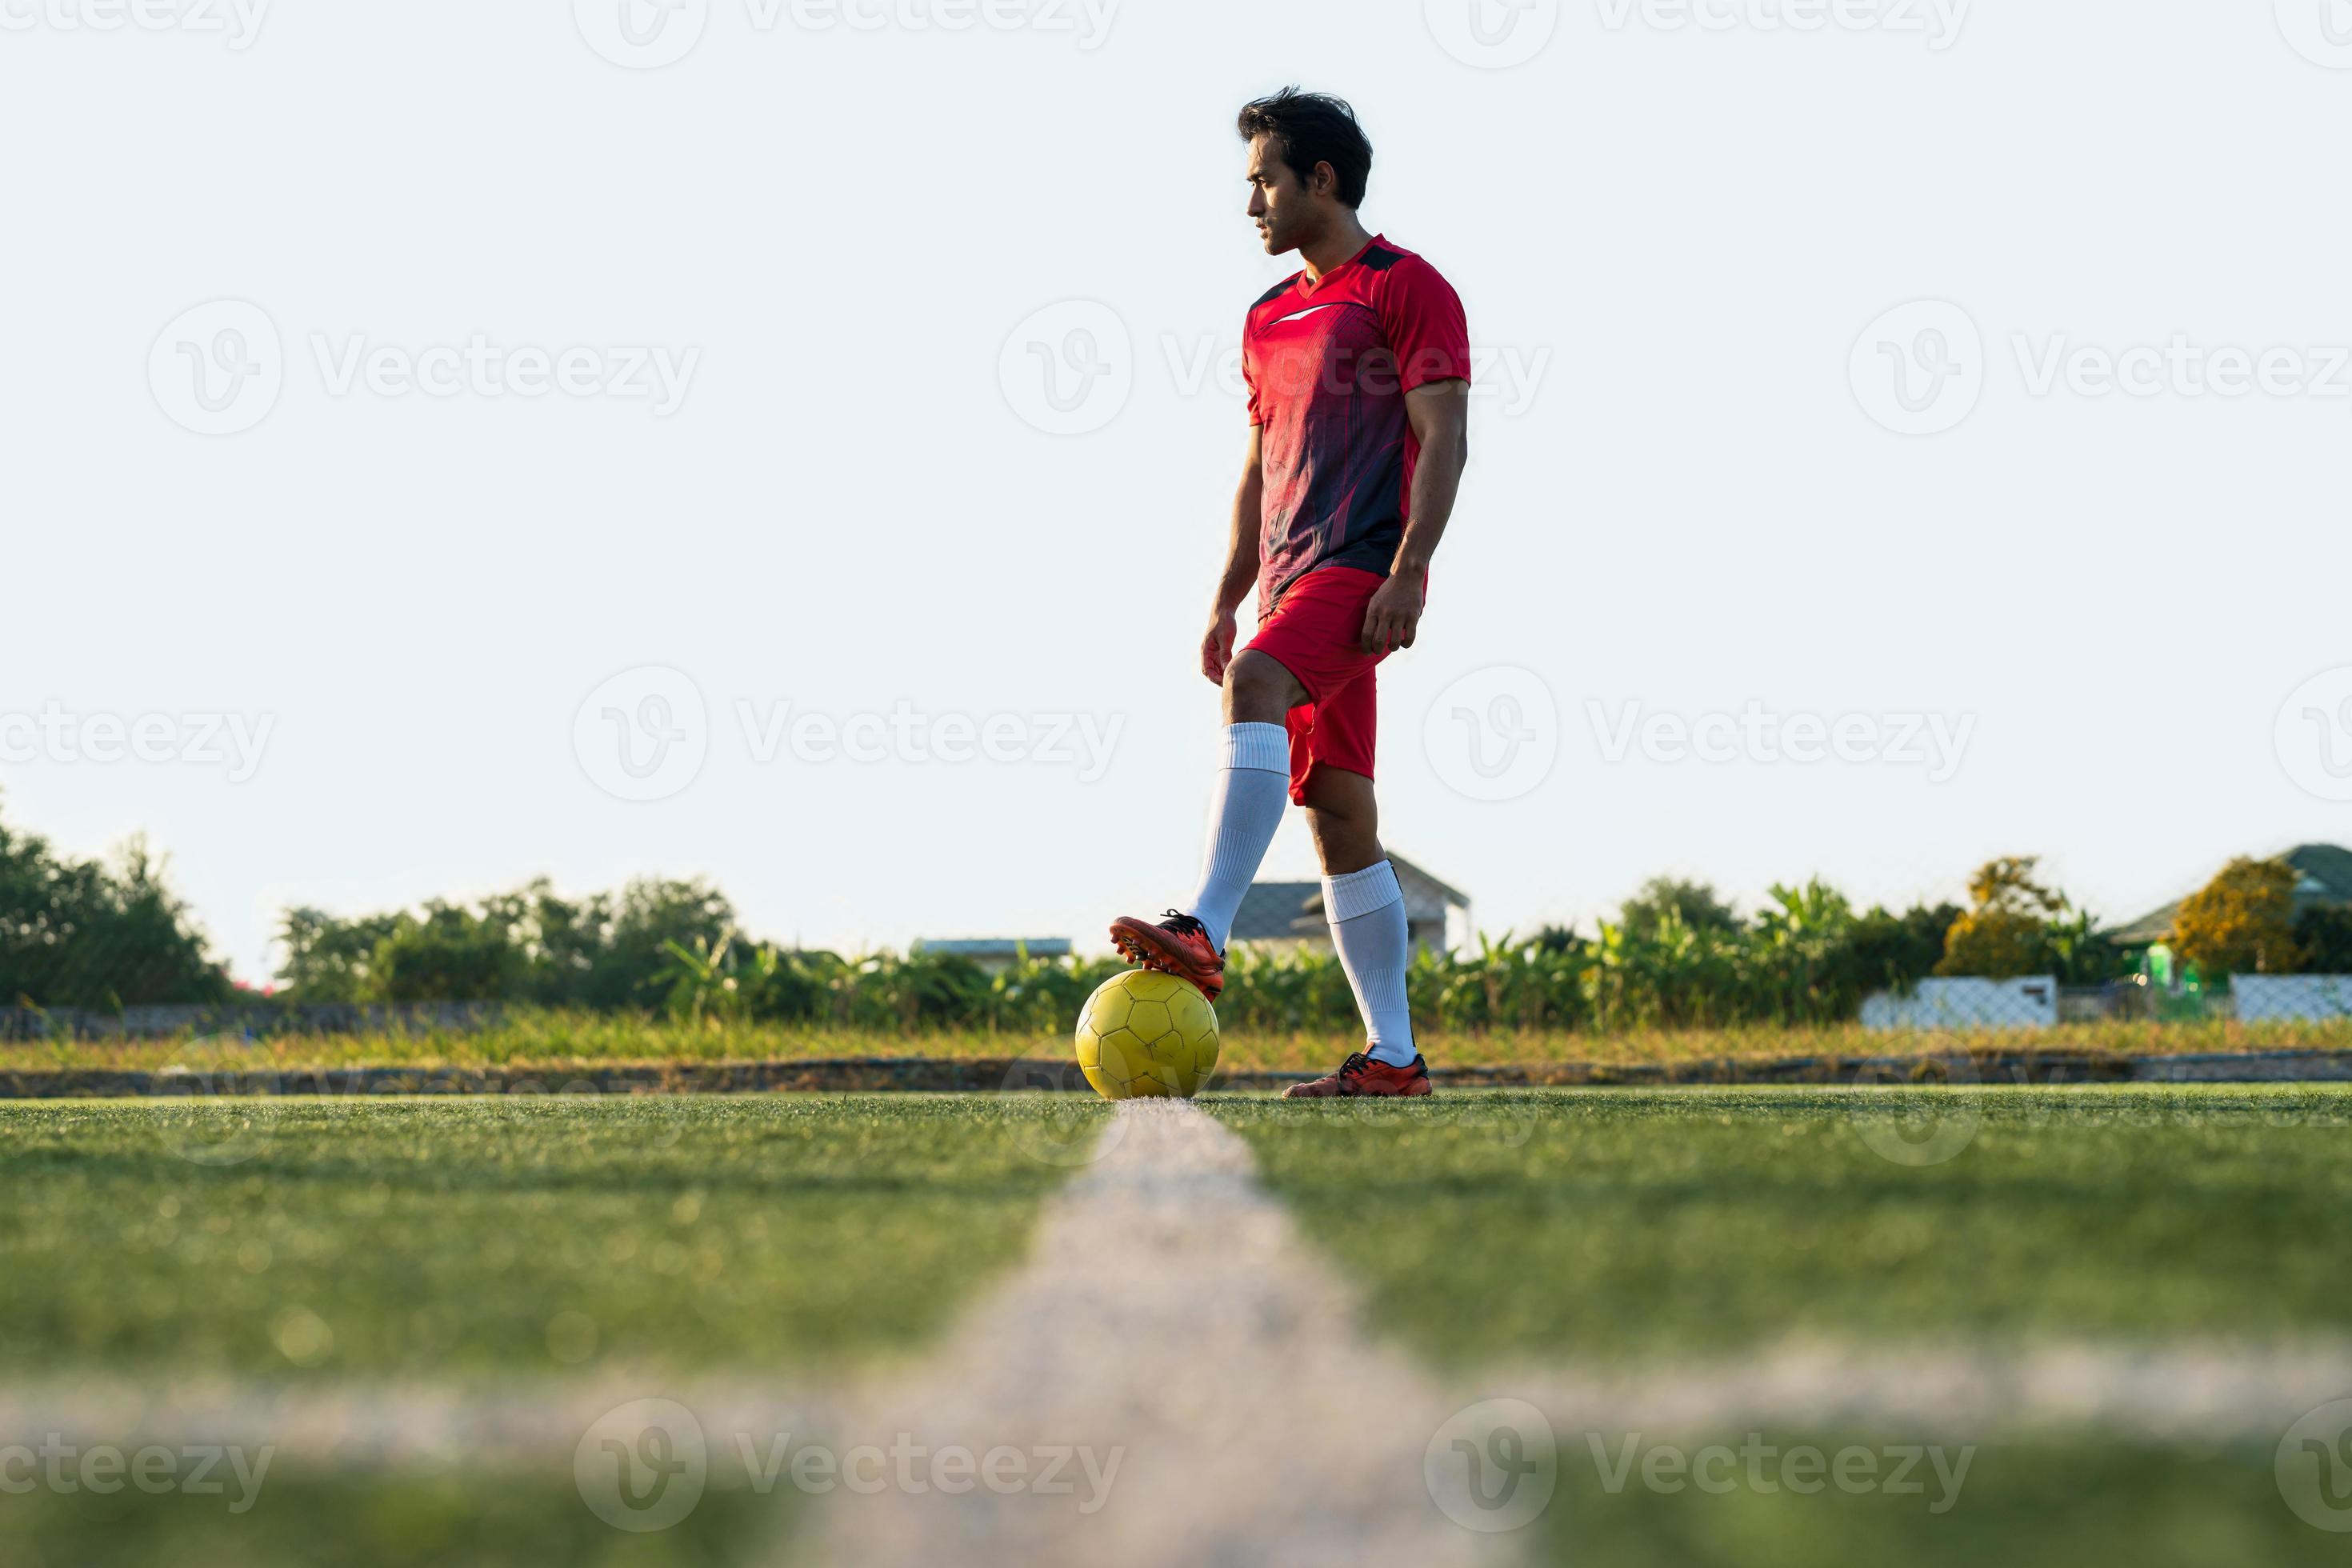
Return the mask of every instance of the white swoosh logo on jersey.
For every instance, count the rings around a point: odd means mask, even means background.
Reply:
[[[1319,310],[1337,308],[1339,302],[1331,302],[1314,306],[1292,315],[1278,319],[1273,325],[1286,324],[1304,319]]]

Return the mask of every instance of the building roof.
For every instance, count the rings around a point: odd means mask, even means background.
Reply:
[[[1229,941],[1287,940],[1301,933],[1294,928],[1307,916],[1310,900],[1319,907],[1321,888],[1318,881],[1296,882],[1254,882],[1245,892],[1231,929]]]
[[[2313,904],[2352,904],[2352,849],[2328,845],[2305,845],[2279,857],[2301,875],[2294,895],[2294,910],[2297,915]],[[2106,934],[2122,946],[2138,946],[2167,941],[2186,896]]]
[[[1326,934],[1328,923],[1320,882],[1255,882],[1245,894],[1230,935],[1236,941],[1269,941]],[[1468,897],[1420,868],[1403,857],[1391,853],[1389,857],[1403,890],[1409,921],[1444,921],[1449,908],[1469,909]]]

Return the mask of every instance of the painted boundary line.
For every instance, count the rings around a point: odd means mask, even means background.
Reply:
[[[866,1058],[742,1063],[473,1068],[376,1068],[208,1073],[74,1069],[0,1072],[0,1100],[550,1095],[677,1095],[772,1092],[982,1092],[1010,1089],[1089,1091],[1068,1060],[1036,1058]],[[1822,1056],[1664,1064],[1601,1065],[1572,1063],[1432,1068],[1435,1082],[1453,1088],[1624,1088],[1914,1083],[2011,1085],[2293,1083],[2352,1081],[2352,1051],[2301,1050],[2158,1056],[2005,1050],[1904,1057]],[[1211,1088],[1218,1091],[1264,1091],[1318,1076],[1310,1072],[1221,1072]]]

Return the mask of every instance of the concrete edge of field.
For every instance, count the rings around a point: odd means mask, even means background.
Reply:
[[[78,1068],[0,1072],[0,1100],[326,1096],[674,1095],[776,1092],[893,1092],[1086,1091],[1088,1086],[1071,1062],[1046,1059],[908,1057],[750,1062],[461,1068],[392,1067],[205,1071],[170,1068],[156,1071]],[[2003,1051],[1882,1058],[1831,1056],[1620,1065],[1575,1063],[1433,1068],[1433,1081],[1447,1088],[1640,1088],[1714,1086],[1942,1084],[1966,1085],[2210,1084],[2352,1081],[2352,1051],[2311,1050],[2167,1055]],[[1209,1087],[1218,1091],[1267,1091],[1316,1075],[1300,1072],[1222,1072]]]

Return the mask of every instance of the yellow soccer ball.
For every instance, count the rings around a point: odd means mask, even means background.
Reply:
[[[1106,1099],[1115,1100],[1143,1097],[1192,1097],[1210,1079],[1219,1056],[1219,1037],[1213,1008],[1199,989],[1184,978],[1139,968],[1117,974],[1101,985],[1084,1005],[1076,1032],[1077,1061],[1090,1084]]]

